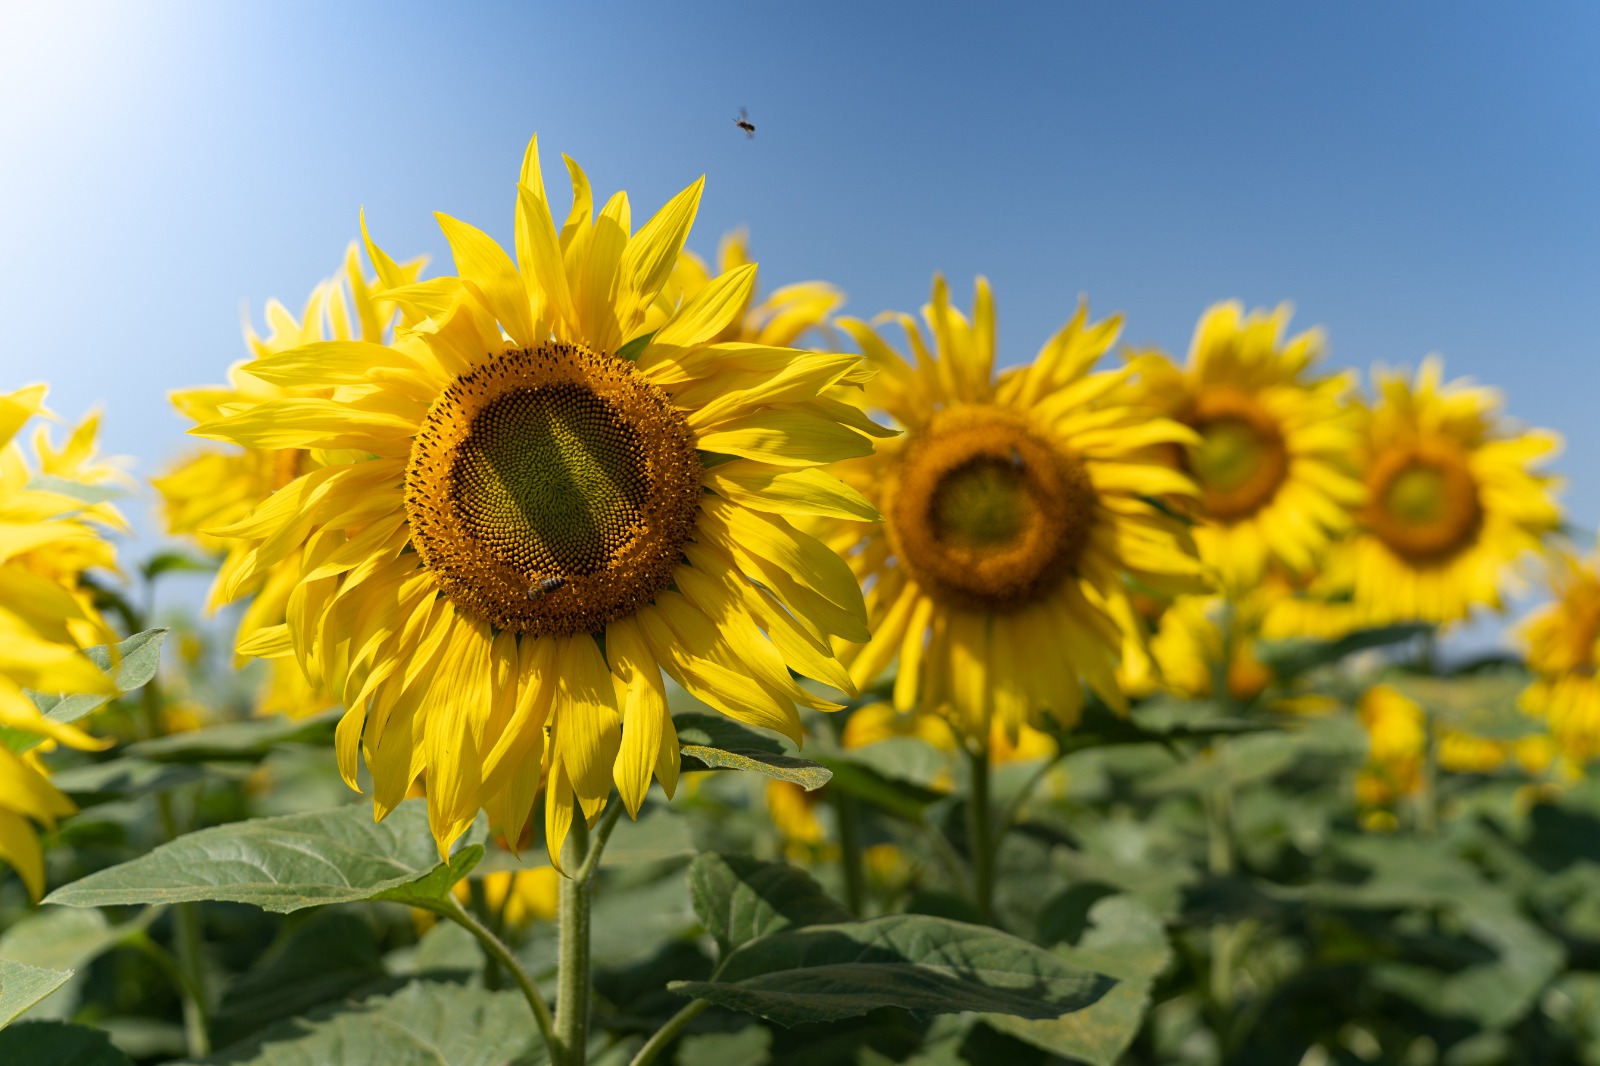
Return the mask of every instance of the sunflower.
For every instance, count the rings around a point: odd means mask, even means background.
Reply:
[[[1564,547],[1551,552],[1546,560],[1546,574],[1554,601],[1538,609],[1518,627],[1518,636],[1526,650],[1526,661],[1535,678],[1521,696],[1522,709],[1546,721],[1552,738],[1565,759],[1580,766],[1600,754],[1600,680],[1596,674],[1600,661],[1600,554],[1581,559]]]
[[[1432,356],[1423,362],[1413,382],[1401,373],[1374,372],[1378,401],[1366,416],[1361,452],[1368,500],[1358,516],[1358,529],[1329,561],[1327,584],[1350,588],[1356,613],[1366,625],[1415,620],[1447,624],[1467,617],[1475,605],[1502,608],[1502,589],[1513,563],[1540,550],[1542,536],[1557,527],[1562,515],[1553,497],[1559,482],[1534,468],[1560,448],[1560,436],[1546,430],[1511,430],[1497,418],[1498,393],[1463,381],[1442,383],[1442,362]]]
[[[1349,463],[1356,439],[1347,397],[1354,385],[1352,374],[1320,376],[1312,372],[1323,351],[1322,334],[1314,329],[1285,339],[1289,308],[1245,313],[1240,304],[1229,302],[1208,308],[1196,327],[1187,364],[1180,368],[1160,352],[1142,353],[1130,359],[1139,376],[1135,396],[1155,410],[1192,428],[1197,439],[1188,449],[1172,449],[1171,456],[1200,486],[1195,512],[1202,521],[1193,534],[1202,557],[1230,589],[1248,589],[1274,564],[1300,575],[1310,571],[1332,540],[1350,526],[1350,510],[1361,501],[1361,487]]]
[[[95,612],[79,577],[91,567],[114,568],[114,552],[104,533],[125,527],[118,513],[101,497],[111,469],[92,462],[97,419],[92,417],[75,429],[59,452],[41,435],[32,469],[15,438],[31,417],[46,415],[43,385],[0,395],[0,861],[16,869],[33,899],[44,890],[43,856],[35,825],[51,826],[77,808],[49,782],[40,754],[59,743],[90,751],[104,746],[78,728],[45,718],[24,691],[113,694],[111,680],[80,651],[85,646],[108,642],[114,635]]]
[[[944,714],[973,747],[982,747],[996,722],[1012,737],[1048,710],[1067,728],[1076,722],[1083,700],[1081,680],[1112,706],[1127,706],[1115,674],[1127,619],[1133,616],[1123,575],[1169,594],[1203,588],[1200,566],[1180,524],[1148,498],[1194,491],[1187,477],[1149,457],[1155,447],[1191,443],[1195,435],[1175,422],[1105,399],[1126,380],[1127,371],[1089,372],[1118,335],[1118,320],[1089,325],[1085,307],[1047,343],[1034,363],[995,377],[994,313],[988,284],[979,278],[972,321],[950,306],[945,282],[937,277],[925,316],[933,335],[932,348],[914,319],[899,315],[915,358],[909,363],[863,321],[841,319],[879,373],[867,386],[865,405],[887,412],[906,432],[873,455],[843,466],[840,473],[883,511],[883,524],[838,523],[831,538],[867,587],[874,638],[851,656],[851,676],[864,687],[899,656],[892,703],[903,712],[918,707]]]
[[[716,340],[750,299],[754,267],[726,272],[648,330],[644,322],[673,269],[698,207],[702,178],[632,233],[628,198],[619,192],[596,216],[587,176],[569,159],[575,202],[563,224],[552,218],[532,143],[523,164],[515,223],[517,262],[479,229],[440,214],[460,275],[411,283],[369,237],[366,245],[388,297],[418,318],[390,342],[316,342],[254,362],[251,374],[297,394],[227,411],[195,433],[256,449],[324,449],[325,462],[282,487],[246,519],[220,531],[253,545],[234,577],[242,585],[301,550],[285,624],[260,629],[249,650],[290,653],[347,708],[335,741],[343,774],[353,786],[359,752],[371,771],[377,816],[386,815],[425,772],[431,823],[442,854],[484,808],[508,839],[519,839],[542,784],[547,844],[556,863],[577,807],[594,820],[614,786],[635,815],[653,776],[670,796],[680,763],[661,673],[707,704],[743,721],[801,739],[797,707],[839,708],[797,684],[789,669],[853,693],[830,639],[867,640],[865,605],[849,568],[789,516],[875,516],[867,501],[818,468],[871,450],[872,422],[823,391],[867,376],[857,357]]]
[[[812,281],[786,285],[760,300],[753,284],[746,307],[739,311],[716,339],[720,341],[745,341],[771,346],[794,346],[803,334],[821,328],[844,301],[843,295],[834,287],[823,282]],[[677,304],[694,297],[714,279],[705,263],[692,253],[683,251],[657,303],[658,313],[669,314]],[[746,234],[741,230],[726,235],[721,242],[717,261],[719,274],[724,274],[752,264],[749,258]]]
[[[298,553],[293,553],[276,566],[245,581],[238,579],[252,552],[249,542],[212,536],[205,532],[241,521],[276,490],[328,461],[323,450],[299,448],[227,450],[211,447],[192,454],[152,481],[161,496],[168,533],[189,538],[206,550],[223,552],[224,560],[207,598],[207,613],[247,595],[254,597],[241,619],[236,643],[248,649],[254,636],[264,628],[283,623],[286,601],[298,574]],[[275,299],[264,310],[268,333],[263,338],[247,323],[245,338],[252,357],[231,366],[228,385],[174,391],[169,398],[180,413],[200,424],[220,417],[224,408],[317,393],[261,380],[250,373],[252,362],[323,340],[382,342],[395,318],[395,305],[375,293],[375,280],[365,277],[356,245],[352,243],[345,255],[342,273],[316,286],[298,318]],[[328,708],[329,696],[314,691],[293,659],[282,655],[269,660],[270,668],[258,695],[256,713],[306,716]],[[421,259],[398,267],[400,276],[409,283],[421,272]]]

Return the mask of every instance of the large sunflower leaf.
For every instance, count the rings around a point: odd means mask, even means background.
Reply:
[[[384,822],[374,823],[366,805],[352,805],[329,811],[250,820],[198,831],[174,840],[137,859],[95,873],[55,891],[45,901],[77,907],[215,900],[252,904],[280,914],[331,903],[384,900],[423,905],[442,898],[483,856],[481,820],[447,863],[440,862],[428,825],[425,800],[403,802]]]
[[[111,1043],[109,1035],[105,1031],[57,1021],[28,1021],[11,1027],[0,1033],[0,1062],[57,1066],[132,1066],[131,1059]]]
[[[395,1066],[526,1066],[547,1061],[526,1002],[516,991],[499,992],[442,982],[415,982],[393,994],[340,1005],[285,1023],[201,1061],[206,1066]]]
[[[692,862],[688,871],[694,908],[707,932],[712,935],[724,955],[748,942],[785,929],[809,925],[848,922],[851,914],[840,904],[829,897],[807,872],[786,864],[764,862],[745,856],[703,853]]]
[[[1170,962],[1171,953],[1160,918],[1130,896],[1115,896],[1099,900],[1088,910],[1089,927],[1075,947],[1057,949],[1066,961],[1118,978],[1118,983],[1096,1002],[1082,1010],[1047,1019],[1031,1019],[993,1014],[986,1019],[990,1026],[1052,1054],[1100,1066],[1116,1066],[1138,1032],[1148,1008],[1152,983]]]
[[[728,1008],[760,1015],[784,1026],[859,1016],[879,1007],[896,1006],[922,1013],[985,1012],[1051,1019],[1096,1003],[1114,984],[1109,977],[1072,965],[1051,952],[997,930],[926,915],[888,915],[864,921],[790,929],[751,941],[728,956],[714,981],[673,982],[671,989]]]
[[[72,971],[44,969],[0,957],[0,1028],[4,1027],[26,1010],[56,991],[72,977]]]
[[[46,906],[10,925],[0,936],[0,957],[13,961],[50,970],[71,972],[87,965],[99,956],[148,926],[160,913],[154,910],[146,910],[123,924],[113,926],[101,911]]]
[[[84,654],[100,668],[110,673],[118,694],[138,689],[153,679],[159,667],[162,643],[167,632],[164,627],[135,634],[113,646],[99,646],[87,649]],[[64,724],[76,723],[114,698],[114,694],[72,694],[28,693],[40,712],[53,721]],[[43,738],[33,733],[12,729],[0,729],[0,742],[18,753],[26,752],[41,743]]]

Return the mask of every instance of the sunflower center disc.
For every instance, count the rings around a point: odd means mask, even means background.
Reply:
[[[970,404],[942,412],[907,442],[899,480],[885,513],[892,543],[919,582],[938,598],[960,608],[988,611],[1013,611],[1051,592],[1076,562],[1088,540],[1094,505],[1093,487],[1081,461],[1011,411]]]
[[[523,572],[565,576],[591,574],[603,568],[639,529],[650,487],[635,430],[623,421],[612,406],[582,386],[568,384],[516,390],[500,396],[479,410],[455,460],[451,489],[467,529],[504,560]]]
[[[504,352],[451,384],[435,404],[413,445],[405,496],[415,547],[457,607],[500,628],[537,634],[596,632],[611,620],[632,613],[666,587],[695,521],[701,470],[691,431],[665,395],[642,378],[631,364],[575,346],[553,345]]]
[[[1288,456],[1283,436],[1275,420],[1251,397],[1229,390],[1215,390],[1203,394],[1186,420],[1197,432],[1202,440],[1188,455],[1188,467],[1200,485],[1206,510],[1216,520],[1228,522],[1249,517],[1270,502],[1288,473]]]
[[[1442,443],[1421,442],[1380,455],[1373,463],[1368,476],[1369,502],[1366,521],[1380,539],[1397,554],[1417,562],[1433,561],[1451,555],[1474,539],[1483,515],[1475,480],[1459,450]]]

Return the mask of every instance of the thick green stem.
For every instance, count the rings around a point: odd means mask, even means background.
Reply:
[[[990,805],[990,770],[987,744],[966,746],[969,771],[969,794],[967,798],[968,824],[968,846],[973,875],[973,902],[982,921],[989,924],[994,923],[994,874],[995,856]]]
[[[829,794],[833,801],[838,818],[842,865],[845,883],[846,902],[851,913],[859,917],[864,915],[866,895],[864,866],[860,827],[860,809],[858,799],[837,789],[830,789]]]
[[[500,940],[475,916],[464,908],[453,894],[447,894],[433,908],[438,914],[455,922],[475,937],[490,958],[511,975],[533,1011],[538,1027],[547,1047],[554,1047],[553,1023],[547,1006],[541,994],[525,969],[506,945]]]
[[[579,811],[563,849],[563,861],[570,874],[559,883],[559,941],[557,987],[557,1005],[551,1049],[553,1066],[586,1066],[591,993],[590,966],[591,911],[594,876],[605,845],[622,812],[622,803],[614,797],[612,807],[591,841],[588,824]]]
[[[657,1057],[681,1032],[689,1022],[712,1005],[708,1000],[696,999],[687,1004],[650,1037],[630,1062],[630,1066],[649,1066]]]

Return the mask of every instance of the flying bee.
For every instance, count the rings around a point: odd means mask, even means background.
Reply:
[[[747,139],[753,139],[755,128],[754,124],[749,121],[747,112],[745,108],[741,106],[740,111],[740,117],[735,120],[735,125],[740,129],[746,133]]]
[[[527,596],[529,600],[538,600],[560,589],[566,583],[566,578],[561,576],[554,576],[541,579],[536,585],[528,587]]]

